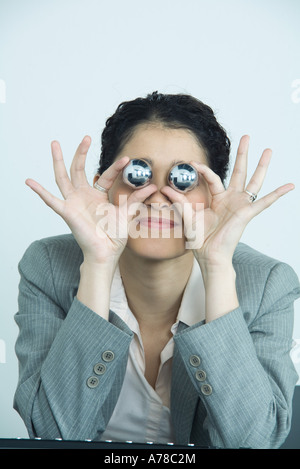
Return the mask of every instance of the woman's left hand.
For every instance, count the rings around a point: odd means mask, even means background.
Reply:
[[[273,152],[269,149],[264,150],[254,173],[248,184],[246,186],[247,170],[247,160],[249,144],[249,136],[245,135],[241,138],[233,171],[228,188],[225,189],[221,180],[208,166],[195,161],[190,162],[197,170],[200,176],[206,181],[209,193],[210,202],[208,207],[199,211],[192,208],[186,196],[166,186],[162,191],[173,203],[187,204],[190,208],[184,211],[185,236],[189,242],[189,233],[193,233],[200,219],[203,224],[200,228],[204,230],[201,246],[195,246],[194,253],[197,260],[205,266],[222,266],[232,262],[232,256],[244,230],[251,219],[270,206],[280,198],[294,188],[294,184],[286,184],[278,188],[256,201],[251,201],[251,196],[246,191],[257,195],[262,187]]]

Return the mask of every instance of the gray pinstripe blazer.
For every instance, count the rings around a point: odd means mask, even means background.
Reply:
[[[300,294],[298,279],[291,267],[268,257],[240,243],[235,252],[233,261],[237,276],[237,289],[240,306],[226,315],[208,324],[201,322],[191,327],[181,323],[174,339],[175,343],[172,372],[171,413],[176,443],[236,448],[241,447],[261,448],[280,447],[289,432],[291,417],[291,403],[295,384],[298,378],[289,354],[292,345],[293,315],[293,302]],[[105,321],[76,299],[82,253],[72,235],[63,235],[34,242],[26,251],[20,263],[19,312],[14,316],[20,330],[16,345],[16,351],[19,361],[19,380],[14,400],[14,406],[24,420],[30,437],[74,439],[98,439],[106,427],[118,398],[125,373],[129,348],[133,333],[121,319],[111,310],[109,321]],[[107,364],[107,372],[101,376],[97,388],[87,387],[87,379],[94,374],[93,368],[105,350],[114,351],[115,359]],[[201,392],[201,383],[196,378],[196,373],[200,368],[206,372],[206,383],[212,387],[212,394],[206,395]],[[191,354],[201,357],[201,365],[197,367],[190,365]]]

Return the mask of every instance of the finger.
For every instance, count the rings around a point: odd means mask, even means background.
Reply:
[[[175,190],[169,186],[165,186],[161,188],[162,195],[163,193],[172,203],[176,203],[183,204],[188,202],[188,200],[184,194]]]
[[[61,216],[63,209],[63,201],[59,199],[46,190],[45,188],[35,181],[31,179],[27,179],[25,182],[32,190],[38,194],[43,201],[57,213]]]
[[[161,189],[161,192],[172,202],[172,206],[175,210],[176,214],[186,221],[188,220],[191,221],[193,217],[194,213],[194,206],[187,198],[184,194],[179,192],[168,186],[166,186]],[[201,206],[204,204],[199,204]],[[196,204],[196,208],[197,206],[198,204]]]
[[[203,210],[204,208],[204,203],[202,202],[195,202],[191,203],[185,195],[175,190],[169,186],[166,186],[161,189],[161,191],[165,196],[171,200],[172,204],[178,205],[182,205],[184,209],[185,214],[191,214],[195,212],[199,212]]]
[[[172,201],[172,208],[174,209],[175,219],[176,223],[184,222],[184,235],[189,244],[189,249],[197,249],[201,247],[203,243],[204,218],[203,217],[204,203],[191,203],[185,195],[176,191],[168,186],[166,186],[160,190],[164,194]]]
[[[129,197],[125,195],[121,195],[119,199],[119,206],[122,212],[126,211],[126,215],[129,220],[136,216],[137,212],[143,209],[148,213],[148,206],[142,203],[148,198],[157,191],[157,187],[153,184],[151,184],[143,188],[133,191]]]
[[[247,186],[246,189],[250,192],[257,194],[261,188],[263,184],[272,155],[272,150],[269,149],[265,149],[260,159],[256,169]]]
[[[290,183],[282,186],[281,186],[272,192],[261,198],[251,205],[253,207],[253,211],[255,216],[262,212],[264,210],[269,207],[274,203],[281,197],[289,192],[295,188],[294,184]]]
[[[111,188],[114,182],[120,173],[124,168],[129,161],[129,157],[126,156],[116,161],[106,170],[103,173],[99,178],[97,182],[99,185],[108,190]]]
[[[250,136],[244,135],[241,139],[238,147],[236,159],[229,185],[232,188],[243,191],[245,186],[247,175],[248,153]]]
[[[135,190],[131,193],[127,200],[127,205],[129,206],[134,204],[138,204],[142,203],[154,193],[157,191],[157,186],[153,184],[151,184],[141,189]]]
[[[85,136],[82,141],[79,145],[75,153],[71,166],[70,171],[72,184],[76,187],[78,187],[83,184],[87,184],[88,182],[86,176],[85,169],[85,165],[87,154],[91,144],[91,139],[89,136]]]
[[[65,199],[66,199],[69,194],[74,191],[74,188],[67,173],[64,162],[61,148],[59,142],[53,141],[51,144],[51,148],[53,160],[53,164],[55,176],[55,180],[58,186],[60,191]]]
[[[210,168],[206,165],[198,162],[193,161],[191,163],[197,170],[200,175],[204,178],[207,183],[210,192],[212,196],[215,196],[225,191],[225,189],[220,177]]]

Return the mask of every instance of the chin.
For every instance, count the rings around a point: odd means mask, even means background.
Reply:
[[[159,260],[163,260],[172,259],[183,255],[187,253],[185,246],[185,242],[182,238],[176,239],[167,239],[161,238],[153,239],[137,238],[135,239],[128,237],[127,247],[138,256],[146,259]]]

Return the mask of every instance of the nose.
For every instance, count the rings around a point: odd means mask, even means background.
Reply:
[[[145,204],[149,204],[156,203],[161,204],[162,208],[164,206],[168,207],[173,204],[172,203],[170,199],[165,195],[161,192],[161,189],[167,185],[167,175],[165,171],[153,171],[153,175],[151,181],[151,183],[155,184],[158,190],[153,193],[145,200]]]
[[[173,204],[172,203],[170,199],[161,192],[159,188],[158,189],[158,190],[151,194],[144,202],[145,204],[150,206],[152,204],[159,204],[160,208],[169,207]]]

